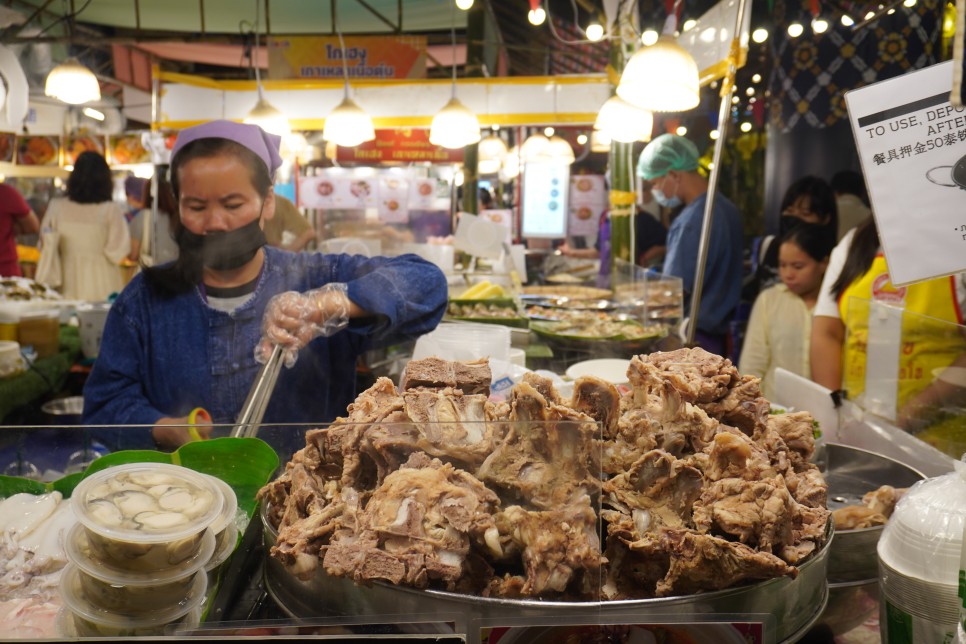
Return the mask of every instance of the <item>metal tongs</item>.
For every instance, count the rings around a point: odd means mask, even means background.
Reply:
[[[231,433],[231,437],[255,437],[259,429],[274,388],[282,367],[284,350],[281,345],[275,345],[271,355],[262,367],[248,395]]]

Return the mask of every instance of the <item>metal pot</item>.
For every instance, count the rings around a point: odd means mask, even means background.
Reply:
[[[828,508],[832,510],[849,505],[862,504],[863,495],[884,485],[891,485],[897,488],[906,488],[925,478],[924,474],[900,462],[870,451],[835,443],[828,443],[826,447],[827,468],[824,473],[828,486]],[[885,526],[877,526],[854,530],[836,530],[829,557],[828,570],[830,584],[875,580],[878,576],[878,560],[876,546]]]
[[[473,620],[532,620],[545,623],[552,619],[602,618],[625,623],[660,621],[672,615],[676,621],[713,621],[715,615],[722,615],[722,622],[757,621],[756,616],[774,615],[775,642],[796,641],[822,616],[828,597],[826,578],[829,545],[832,540],[832,526],[829,522],[826,544],[800,567],[797,579],[781,577],[750,585],[692,595],[654,599],[593,602],[572,602],[478,597],[436,590],[422,590],[378,582],[364,588],[349,580],[328,575],[321,567],[312,579],[304,582],[292,575],[274,558],[268,557],[265,568],[265,587],[279,607],[294,618],[395,615],[422,615],[429,621],[455,623],[457,632],[466,632],[468,644],[478,644],[479,628],[468,628]],[[277,534],[267,519],[268,506],[263,506],[261,514],[266,551],[275,544]]]
[[[47,420],[47,424],[54,425],[79,425],[81,421],[84,400],[82,396],[72,396],[48,401],[41,406],[41,410]]]

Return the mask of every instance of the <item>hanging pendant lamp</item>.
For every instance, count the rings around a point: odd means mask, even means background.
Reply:
[[[261,81],[259,64],[255,60],[254,65],[258,98],[256,104],[243,120],[244,123],[257,125],[267,132],[284,137],[291,135],[291,128],[287,117],[265,99]],[[253,56],[257,54],[259,47],[258,41],[259,37],[260,13],[260,1],[256,0],[255,43]]]
[[[81,104],[100,100],[101,96],[99,82],[94,74],[75,58],[71,57],[51,70],[46,79],[45,86],[45,94],[69,104]]]
[[[637,141],[650,141],[653,127],[653,115],[650,111],[634,106],[618,96],[612,96],[602,106],[595,121],[594,129],[603,132],[608,139],[626,143]]]
[[[676,28],[676,17],[673,11],[666,21],[664,31],[655,44],[640,48],[626,64],[616,91],[617,95],[632,105],[655,112],[678,112],[693,109],[699,105],[699,72],[696,62],[689,52],[678,44],[673,34]]]
[[[375,136],[374,126],[370,115],[351,98],[344,40],[341,32],[336,24],[336,29],[339,39],[342,56],[344,83],[344,100],[326,117],[323,129],[323,138],[341,147],[355,147],[364,142],[373,140]]]
[[[480,126],[477,116],[457,99],[456,92],[456,56],[455,27],[451,22],[452,64],[452,92],[450,101],[434,116],[431,126],[429,139],[432,144],[451,149],[457,149],[481,141]]]

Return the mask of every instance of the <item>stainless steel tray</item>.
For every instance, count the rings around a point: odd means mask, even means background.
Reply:
[[[897,488],[908,487],[925,478],[923,474],[904,464],[874,452],[836,443],[827,443],[826,450],[827,467],[823,473],[828,484],[828,506],[831,511],[847,505],[862,504],[862,495],[885,485],[891,485]],[[836,583],[871,580],[878,578],[877,543],[885,526],[852,530],[836,530],[829,557],[828,567],[829,583]]]
[[[303,582],[291,574],[277,561],[269,556],[265,566],[265,587],[279,607],[293,618],[407,614],[437,614],[451,619],[452,615],[463,615],[467,621],[477,619],[559,618],[581,616],[627,616],[644,621],[650,618],[657,620],[672,615],[681,620],[691,616],[707,621],[709,615],[764,614],[775,616],[776,642],[794,641],[804,635],[823,613],[829,596],[826,579],[829,548],[832,538],[832,525],[830,521],[826,543],[813,557],[800,566],[798,578],[781,577],[751,585],[693,595],[653,599],[594,602],[571,602],[477,597],[442,591],[416,589],[377,582],[368,587],[359,586],[350,580],[330,576],[320,569],[312,579]],[[277,534],[268,522],[263,507],[262,518],[266,551],[274,545]],[[467,643],[474,643],[473,633],[468,633]]]

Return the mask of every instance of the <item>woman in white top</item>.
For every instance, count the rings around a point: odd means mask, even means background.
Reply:
[[[94,152],[85,152],[79,155],[67,183],[67,198],[51,199],[43,224],[59,233],[59,248],[62,270],[62,292],[65,298],[90,301],[101,301],[124,287],[120,263],[130,252],[130,235],[122,206],[112,200],[113,187],[110,170],[103,156]]]
[[[749,321],[739,362],[739,372],[762,377],[761,390],[766,399],[774,396],[774,373],[777,366],[804,377],[810,377],[809,351],[812,314],[835,241],[834,233],[826,226],[802,223],[785,233],[779,240],[778,272],[781,282],[762,291],[755,301]]]

